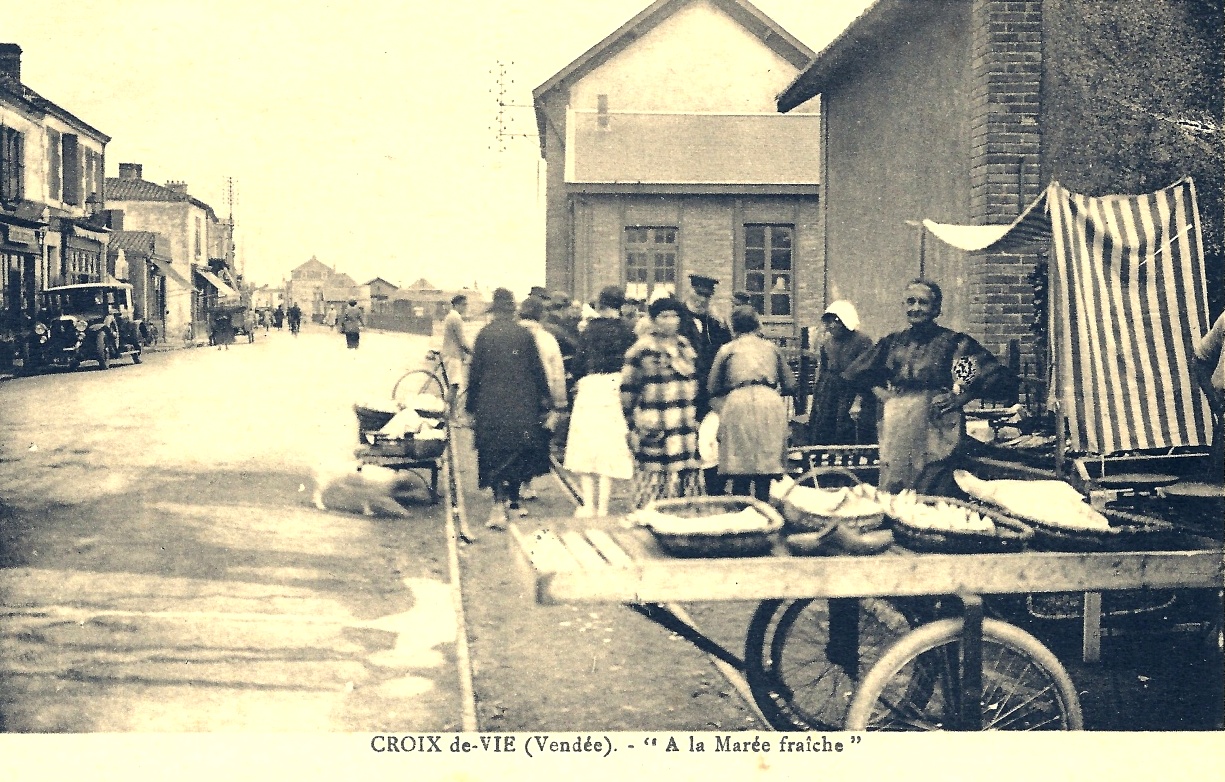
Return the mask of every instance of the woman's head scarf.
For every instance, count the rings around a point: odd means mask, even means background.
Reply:
[[[839,300],[830,304],[822,315],[833,315],[837,317],[849,331],[853,332],[858,330],[860,323],[859,317],[856,309],[852,303],[846,300]]]

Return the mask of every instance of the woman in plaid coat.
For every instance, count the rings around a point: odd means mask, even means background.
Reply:
[[[621,404],[629,429],[629,444],[635,460],[632,500],[635,507],[642,507],[654,499],[702,495],[700,464],[697,453],[697,430],[696,400],[698,391],[696,352],[688,340],[678,334],[683,308],[682,303],[670,296],[654,301],[647,310],[653,327],[626,352],[621,379]]]

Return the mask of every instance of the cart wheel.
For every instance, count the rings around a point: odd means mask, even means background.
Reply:
[[[428,394],[445,400],[444,386],[440,378],[430,370],[416,369],[405,374],[393,385],[392,397],[396,402],[404,404],[408,398],[423,394]]]
[[[942,619],[920,627],[899,640],[867,674],[851,702],[846,721],[846,730],[940,730],[960,724],[959,656],[963,619]],[[982,630],[982,725],[985,730],[1082,730],[1083,718],[1075,686],[1055,655],[1030,634],[1013,625],[992,619],[984,619]]]
[[[745,663],[746,675],[755,701],[772,726],[781,730],[841,730],[856,683],[883,654],[890,645],[910,630],[911,624],[895,606],[885,600],[867,599],[859,601],[857,650],[830,648],[830,601],[821,599],[801,599],[796,601],[767,600],[760,604],[752,619],[746,640]],[[835,614],[854,608],[854,601],[832,601]]]

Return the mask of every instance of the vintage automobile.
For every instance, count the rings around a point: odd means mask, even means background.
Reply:
[[[133,318],[132,299],[132,286],[124,283],[86,283],[49,288],[39,294],[39,312],[32,325],[25,362],[27,371],[36,371],[47,366],[66,366],[75,369],[83,360],[97,361],[100,369],[109,369],[112,360],[130,354],[134,363],[140,363],[144,330],[142,321]]]

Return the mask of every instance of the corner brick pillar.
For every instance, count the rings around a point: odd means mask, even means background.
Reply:
[[[974,84],[971,120],[971,217],[975,224],[1008,224],[1041,192],[1039,112],[1042,65],[1042,0],[972,0],[971,25]],[[1006,359],[1008,342],[1014,338],[1021,342],[1022,361],[1030,374],[1043,374],[1034,365],[1034,339],[1030,327],[1033,316],[1032,289],[1026,278],[1040,258],[1036,255],[980,253],[970,256],[970,331],[1001,359]]]

